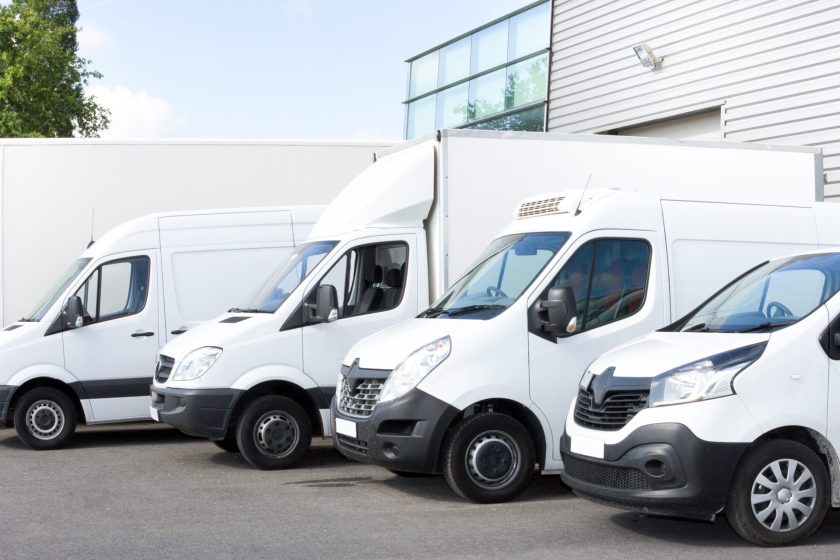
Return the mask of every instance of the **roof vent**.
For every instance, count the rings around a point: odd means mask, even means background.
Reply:
[[[568,209],[562,208],[562,204],[566,197],[564,196],[552,196],[554,197],[527,200],[521,203],[517,212],[517,218],[521,219],[526,218],[544,215],[567,213]]]

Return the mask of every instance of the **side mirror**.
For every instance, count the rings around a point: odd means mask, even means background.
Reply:
[[[338,317],[338,300],[336,288],[331,285],[322,285],[317,288],[316,299],[314,312],[314,316],[311,318],[312,322],[322,323],[335,321]]]
[[[551,334],[555,336],[563,336],[574,333],[576,329],[577,315],[577,308],[574,293],[570,287],[553,287],[549,289],[546,299],[541,302],[541,308],[546,311],[547,319],[544,324],[544,329]]]
[[[836,332],[835,331],[833,338],[833,342],[835,346],[836,347],[840,348],[840,331]]]
[[[81,327],[84,325],[84,310],[81,298],[77,296],[71,296],[68,299],[62,311],[62,323],[65,329],[73,329]]]

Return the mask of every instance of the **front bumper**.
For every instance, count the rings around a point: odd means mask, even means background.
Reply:
[[[402,398],[383,404],[377,404],[370,417],[362,418],[345,414],[337,410],[336,399],[332,400],[333,431],[336,448],[344,455],[353,460],[374,464],[392,470],[421,473],[439,473],[439,454],[446,431],[460,411],[448,404],[418,389],[414,389]],[[354,438],[336,431],[336,418],[355,424],[356,434]]]
[[[749,444],[712,442],[701,440],[687,426],[676,423],[662,423],[641,426],[619,443],[604,446],[604,460],[570,452],[572,438],[565,432],[560,443],[564,466],[562,480],[581,496],[609,505],[656,515],[663,515],[711,520],[723,509],[736,465]]]
[[[152,386],[151,393],[153,414],[161,421],[170,425],[189,435],[205,438],[216,441],[224,439],[227,435],[234,406],[244,391],[232,389],[187,389],[161,388]]]

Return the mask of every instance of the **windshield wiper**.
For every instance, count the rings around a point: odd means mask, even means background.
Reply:
[[[706,325],[706,323],[697,323],[688,328],[685,329],[681,332],[706,332],[710,330]]]
[[[773,322],[766,322],[758,325],[737,330],[732,332],[740,333],[744,333],[762,330],[776,327],[785,326],[796,322],[795,318],[794,320],[781,321]]]
[[[254,308],[247,309],[239,308],[234,307],[228,310],[229,313],[273,313],[270,311]]]
[[[434,318],[447,311],[441,308],[431,307],[419,314],[419,318]]]
[[[18,320],[18,322],[38,322],[37,320],[33,318],[29,318],[23,317]]]
[[[482,304],[478,305],[471,305],[463,307],[445,310],[442,312],[449,316],[455,316],[476,311],[502,309],[506,309],[506,306],[497,304]]]

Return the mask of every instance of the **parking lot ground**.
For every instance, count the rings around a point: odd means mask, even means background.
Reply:
[[[253,469],[237,454],[225,453],[212,444],[159,425],[82,427],[70,449],[36,453],[21,446],[12,429],[0,433],[0,558],[255,558],[557,558],[572,559],[649,558],[712,559],[840,558],[840,512],[832,512],[819,532],[805,545],[792,549],[763,550],[739,540],[723,519],[710,523],[645,517],[589,503],[568,492],[557,477],[538,477],[518,501],[497,505],[476,505],[455,497],[441,477],[400,478],[381,468],[347,462],[326,441],[316,440],[307,459],[296,469],[268,472]]]

